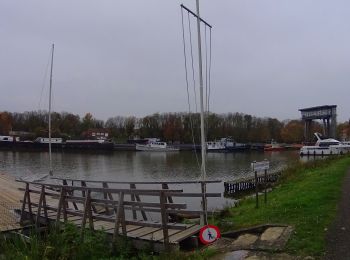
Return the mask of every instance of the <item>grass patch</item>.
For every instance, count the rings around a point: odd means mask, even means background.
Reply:
[[[259,197],[260,208],[255,209],[255,198],[250,198],[242,200],[238,207],[228,209],[231,215],[223,219],[234,223],[234,228],[237,229],[262,224],[271,223],[292,225],[295,229],[295,231],[287,245],[287,251],[292,254],[297,255],[304,255],[321,256],[325,250],[325,238],[326,230],[335,216],[337,208],[337,204],[340,197],[342,181],[350,165],[350,157],[344,157],[340,158],[332,158],[306,163],[301,163],[294,166],[285,171],[276,187],[268,195],[268,201],[266,206],[263,201],[263,196]],[[220,226],[221,219],[214,219],[214,223]],[[225,226],[223,226],[221,230],[225,230]]]
[[[62,224],[62,229],[58,230],[54,226],[42,234],[37,234],[34,229],[29,237],[29,240],[19,236],[14,236],[8,237],[0,236],[0,260],[19,260],[23,259],[28,260],[40,260],[44,259],[56,260],[73,259],[77,260],[94,259],[104,259],[109,260],[118,259],[122,260],[126,259],[130,260],[137,259],[163,260],[176,259],[203,260],[208,259],[217,252],[212,249],[197,250],[189,252],[164,252],[160,254],[154,254],[150,248],[146,248],[139,250],[134,248],[129,240],[125,238],[120,238],[114,245],[103,231],[92,231],[86,229],[83,242],[81,239],[80,229],[72,223]]]

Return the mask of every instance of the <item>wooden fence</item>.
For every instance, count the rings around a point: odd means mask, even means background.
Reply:
[[[252,191],[256,190],[257,185],[262,187],[264,186],[265,188],[265,184],[272,183],[276,182],[281,174],[281,172],[277,172],[273,173],[268,173],[266,176],[266,180],[264,174],[260,175],[257,176],[257,180],[254,176],[246,178],[242,178],[234,181],[228,182],[224,182],[225,192],[226,195],[232,195],[237,194],[248,191]]]

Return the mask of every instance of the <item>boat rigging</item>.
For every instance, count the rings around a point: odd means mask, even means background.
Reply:
[[[201,23],[203,23],[205,27],[209,27],[210,31],[210,40],[211,38],[211,32],[212,26],[200,17],[199,0],[196,0],[196,14],[182,4],[181,7],[181,11],[185,10],[189,16],[190,14],[195,17],[197,21],[198,63],[199,84],[200,104],[200,122],[201,156],[201,188],[203,196],[202,201],[202,208],[204,213],[201,219],[201,224],[208,225],[207,212],[206,185],[206,174],[207,176],[206,167],[206,136],[205,132],[204,99],[204,90],[203,71],[202,48],[201,27]],[[183,20],[183,12],[182,14],[182,20],[183,38],[184,50],[185,62],[186,76],[187,92],[189,96],[189,93],[188,80],[187,76],[186,53],[185,38]],[[193,60],[192,45],[191,34],[190,19],[189,21],[189,29],[191,50],[192,70],[194,76]],[[206,66],[206,87],[208,87],[208,79],[210,79],[210,75],[208,78],[207,54],[206,56],[205,62]],[[208,94],[208,89],[206,92],[206,109],[210,108],[209,107]],[[193,75],[194,88],[195,90],[195,81]],[[194,90],[195,98],[197,93]],[[211,48],[210,50],[210,58],[211,56]],[[190,109],[190,103],[189,106]]]
[[[53,67],[54,49],[54,44],[52,44],[51,63],[50,73],[50,77],[49,96],[49,116],[48,114],[49,120],[49,125],[48,123],[49,131],[49,173],[51,177],[53,175],[52,160],[52,149],[51,130],[51,115],[52,97],[52,79]]]

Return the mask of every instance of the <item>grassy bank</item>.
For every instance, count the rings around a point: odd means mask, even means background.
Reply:
[[[336,213],[337,205],[340,196],[342,181],[350,166],[350,157],[332,158],[297,165],[285,171],[278,185],[268,195],[268,203],[264,205],[263,200],[263,196],[260,196],[260,209],[255,209],[255,198],[249,198],[241,201],[240,205],[235,208],[228,209],[221,216],[229,222],[233,222],[233,227],[222,226],[222,229],[235,229],[269,223],[276,223],[292,225],[295,229],[295,231],[287,245],[287,252],[297,255],[307,255],[320,256],[324,253],[325,247],[325,236],[327,229],[334,218]],[[215,224],[226,223],[221,220],[214,220]]]

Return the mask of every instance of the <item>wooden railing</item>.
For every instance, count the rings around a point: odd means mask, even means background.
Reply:
[[[127,236],[127,232],[126,225],[139,225],[145,227],[152,227],[161,228],[163,232],[165,249],[169,244],[169,238],[168,229],[185,229],[186,225],[169,221],[169,214],[204,214],[204,210],[188,210],[186,203],[174,203],[174,197],[194,198],[221,197],[221,193],[189,193],[183,192],[183,189],[169,189],[169,184],[204,183],[195,181],[191,182],[121,182],[91,181],[71,179],[60,179],[62,184],[55,184],[21,181],[25,183],[24,196],[22,201],[22,207],[21,224],[26,220],[37,226],[53,221],[59,223],[63,220],[65,222],[69,221],[69,216],[77,216],[81,218],[81,237],[84,238],[84,231],[87,223],[90,229],[94,230],[94,222],[98,220],[106,222],[114,223],[113,239],[115,240],[120,235]],[[161,185],[160,189],[151,188],[145,189],[137,189],[136,184],[141,184],[145,186],[149,184],[154,184]],[[147,212],[154,214],[158,214],[160,221],[149,221],[147,217]],[[110,184],[127,184],[129,188],[111,188]],[[141,201],[141,196],[149,198],[153,198],[152,201]],[[127,218],[126,211],[131,211],[132,219]],[[142,220],[137,220],[137,212],[141,212]],[[93,183],[102,187],[91,187],[86,184]],[[56,213],[54,215],[48,216],[48,211]],[[218,181],[208,181],[207,183],[220,182]]]
[[[268,173],[265,177],[265,174],[259,174],[256,179],[255,176],[253,176],[237,179],[233,181],[224,182],[225,194],[228,195],[233,195],[238,194],[242,192],[251,191],[255,190],[257,186],[266,187],[267,184],[275,183],[281,175],[281,172],[275,172],[271,173]]]

